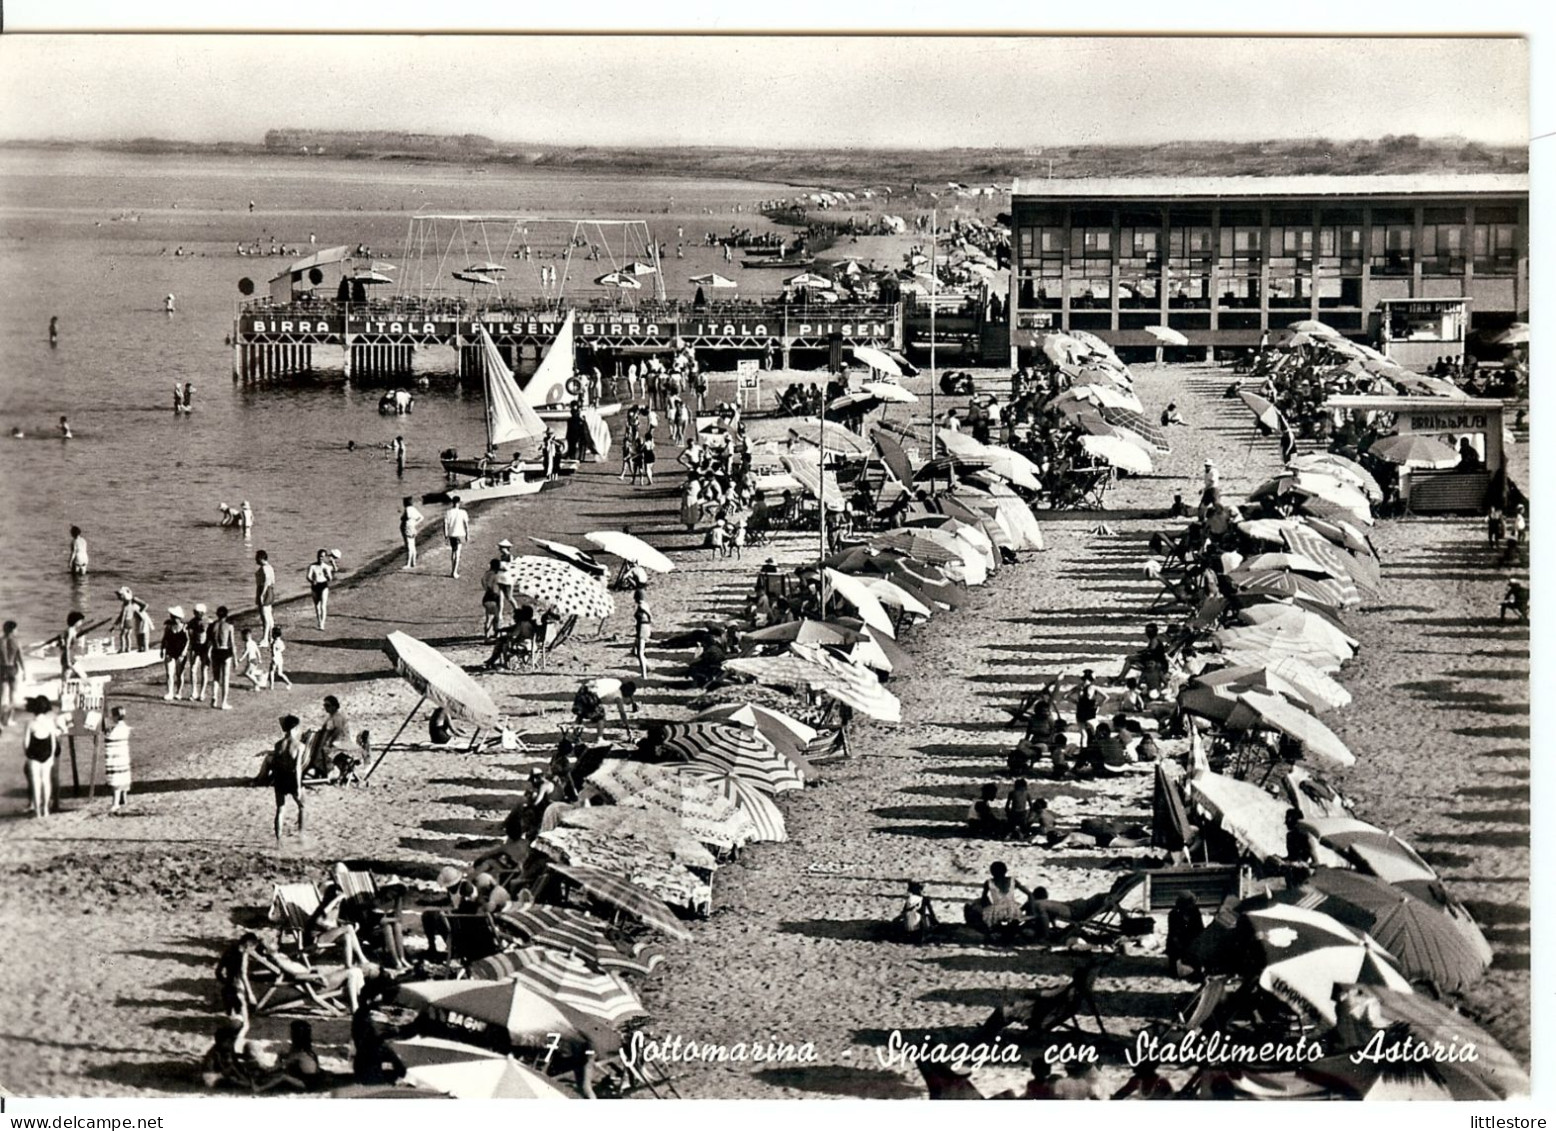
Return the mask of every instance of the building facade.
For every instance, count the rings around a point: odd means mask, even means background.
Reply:
[[[1159,345],[1145,327],[1165,325],[1182,333],[1196,348],[1255,346],[1263,333],[1302,319],[1318,319],[1353,338],[1379,340],[1384,309],[1403,300],[1466,299],[1471,331],[1491,332],[1528,317],[1529,182],[1525,174],[1167,178],[1018,179],[1013,186],[1011,348],[1017,360],[1047,330],[1087,330],[1118,347]]]

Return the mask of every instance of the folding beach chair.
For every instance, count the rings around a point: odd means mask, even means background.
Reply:
[[[1055,933],[1053,941],[1064,944],[1080,938],[1092,943],[1110,945],[1124,938],[1147,933],[1154,929],[1154,922],[1149,917],[1127,913],[1122,905],[1146,884],[1145,873],[1137,871],[1121,876],[1106,893],[1101,893],[1070,904],[1071,915],[1068,922]]]
[[[1102,1036],[1111,1036],[1106,1027],[1094,995],[1095,981],[1102,968],[1115,957],[1112,951],[1089,955],[1078,965],[1068,982],[1061,986],[1039,990],[1019,1001],[999,1005],[979,1029],[978,1040],[990,1041],[1011,1024],[1025,1024],[1031,1037],[1064,1030],[1090,1035],[1080,1024],[1083,1009],[1095,1021]]]
[[[264,987],[253,1006],[256,1014],[267,1016],[287,1015],[328,1018],[349,1017],[350,1011],[344,983],[328,987],[319,982],[326,976],[313,970],[291,971],[262,954],[255,954],[251,960],[251,981],[257,973],[265,975],[259,980]],[[359,987],[365,977],[360,970],[347,970],[344,978],[357,978]]]
[[[310,881],[275,885],[267,917],[277,928],[278,950],[291,949],[302,963],[309,964],[305,941],[306,930],[311,917],[321,904],[321,895],[317,885]]]

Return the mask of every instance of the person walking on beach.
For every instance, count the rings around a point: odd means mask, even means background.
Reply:
[[[14,633],[18,626],[14,620],[7,620],[0,635],[0,729],[10,725],[15,710],[17,693],[21,680],[26,677],[26,666],[22,651]]]
[[[451,561],[451,578],[458,579],[462,546],[469,536],[469,513],[462,506],[462,499],[456,494],[450,498],[450,505],[444,516],[444,533],[450,547]]]
[[[642,586],[634,587],[634,608],[635,636],[634,653],[639,668],[640,678],[646,680],[648,674],[647,669],[646,650],[650,637],[653,618],[651,610],[646,600],[646,591]]]
[[[30,811],[35,818],[43,818],[49,813],[52,802],[52,775],[59,742],[59,726],[50,699],[40,695],[28,699],[24,707],[32,717],[25,729],[23,739],[26,776],[29,789]]]
[[[78,525],[70,527],[71,543],[69,562],[69,572],[76,577],[86,577],[89,566],[89,554],[87,541]]]
[[[318,549],[315,560],[304,573],[309,584],[315,612],[317,629],[324,631],[328,610],[328,596],[331,582],[335,573],[335,566],[329,551],[325,549]]]
[[[106,785],[113,799],[108,814],[117,816],[126,806],[132,782],[132,775],[129,745],[131,729],[126,720],[126,712],[123,706],[114,706],[111,713],[112,722],[106,731],[104,739],[105,775]]]
[[[265,666],[262,660],[260,648],[250,629],[244,628],[242,632],[242,647],[239,656],[241,663],[239,674],[248,679],[251,685],[251,690],[256,692],[265,686]]]
[[[402,513],[400,517],[400,531],[406,554],[406,563],[401,569],[407,571],[415,569],[417,562],[417,532],[423,519],[421,512],[414,506],[412,497],[408,496],[402,499]]]
[[[279,718],[282,736],[274,745],[269,760],[269,768],[275,803],[274,832],[278,843],[282,838],[283,812],[288,797],[295,803],[297,810],[297,831],[299,835],[303,832],[304,818],[304,805],[300,790],[300,763],[303,747],[297,731],[301,721],[294,715],[287,715]]]
[[[289,689],[293,686],[291,681],[284,670],[286,645],[281,628],[277,627],[272,634],[269,669],[267,674],[269,683],[272,688],[276,687],[278,681],[284,682]]]
[[[172,701],[181,696],[186,664],[185,657],[189,642],[188,632],[184,622],[184,611],[180,605],[168,608],[168,616],[164,623],[160,649],[165,669],[167,690],[163,697],[164,701]]]
[[[218,606],[215,620],[210,628],[211,684],[212,697],[211,706],[216,709],[230,710],[229,698],[230,682],[236,653],[235,640],[235,629],[228,617],[227,606]]]
[[[255,553],[255,601],[261,617],[261,634],[260,647],[267,647],[275,630],[274,611],[275,589],[276,579],[274,569],[269,563],[267,551],[261,550]]]

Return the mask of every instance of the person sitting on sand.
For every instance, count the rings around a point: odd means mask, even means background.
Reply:
[[[1508,579],[1507,587],[1499,608],[1499,621],[1504,622],[1509,611],[1513,612],[1518,618],[1526,623],[1529,621],[1529,591],[1527,586],[1517,579]]]
[[[1168,915],[1165,954],[1167,969],[1172,976],[1182,978],[1192,977],[1199,969],[1191,958],[1191,946],[1206,927],[1193,893],[1183,892],[1177,898]]]
[[[1062,731],[1057,731],[1049,741],[1049,754],[1052,764],[1052,775],[1055,780],[1062,780],[1069,776],[1073,766],[1068,736]]]
[[[990,865],[990,873],[979,898],[965,905],[964,917],[968,925],[975,927],[989,940],[999,936],[1008,936],[1020,927],[1024,920],[1023,906],[1031,896],[1030,891],[1009,875],[1007,865],[1000,860]]]
[[[1003,817],[995,808],[999,788],[998,784],[990,782],[981,787],[980,797],[970,806],[967,816],[967,821],[973,835],[988,839],[1004,839],[1006,830]]]
[[[1031,800],[1027,781],[1023,778],[1017,778],[1006,800],[1006,811],[1007,835],[1008,839],[1024,839],[1030,835],[1031,827]]]
[[[908,881],[907,892],[903,904],[892,924],[898,935],[903,941],[921,944],[928,941],[939,923],[930,899],[924,892],[924,885],[920,880]]]
[[[265,1065],[255,1056],[246,1039],[247,1021],[229,1016],[219,1020],[212,1045],[202,1060],[201,1075],[206,1086],[215,1089],[223,1084],[257,1095],[282,1086],[296,1086],[296,1082],[283,1071]]]
[[[1159,1066],[1155,1061],[1141,1060],[1136,1066],[1133,1074],[1127,1082],[1110,1097],[1114,1100],[1162,1100],[1175,1098],[1172,1084],[1159,1074]]]

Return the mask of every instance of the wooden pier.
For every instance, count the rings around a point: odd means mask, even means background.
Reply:
[[[510,364],[541,356],[555,338],[567,311],[556,306],[515,303],[477,306],[453,300],[407,300],[361,303],[314,300],[289,303],[255,299],[239,307],[231,336],[234,380],[255,381],[315,371],[315,347],[328,347],[337,361],[322,368],[341,371],[346,378],[394,378],[408,374],[419,351],[448,350],[449,369],[463,379],[481,374],[480,328],[484,326]],[[682,303],[652,302],[629,307],[571,306],[580,365],[611,364],[626,357],[689,348],[699,353],[771,354],[788,365],[793,351],[829,351],[833,345],[902,349],[905,340],[903,304],[791,305],[757,302]]]

